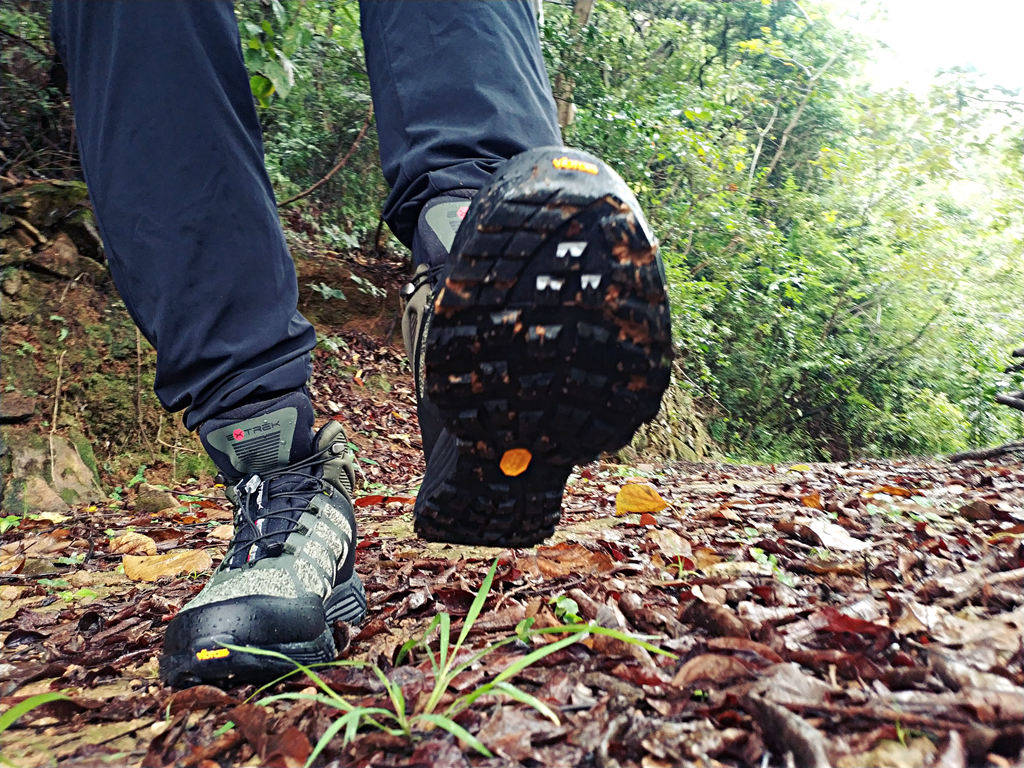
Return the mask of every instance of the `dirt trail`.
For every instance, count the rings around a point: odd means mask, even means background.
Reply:
[[[704,766],[777,765],[850,766],[1024,766],[1024,465],[873,462],[776,466],[591,464],[571,478],[561,530],[544,548],[504,551],[423,543],[412,536],[410,501],[422,471],[411,382],[400,352],[358,332],[342,333],[344,367],[330,351],[318,350],[313,388],[326,416],[342,419],[357,450],[364,479],[358,511],[361,527],[358,566],[370,598],[369,617],[360,628],[337,627],[345,657],[378,664],[414,710],[425,702],[434,676],[422,651],[396,667],[402,644],[421,634],[438,612],[448,612],[457,631],[492,560],[499,562],[486,607],[466,641],[475,650],[511,637],[526,617],[538,628],[579,619],[645,638],[668,656],[598,634],[569,645],[521,672],[513,682],[554,710],[558,726],[526,705],[491,694],[479,699],[456,720],[496,755],[487,759],[441,729],[415,731],[413,740],[364,727],[349,745],[335,737],[319,760],[324,764],[371,766]],[[0,754],[14,766],[62,765],[300,765],[338,712],[309,700],[280,701],[263,707],[245,701],[253,689],[169,691],[157,682],[156,660],[165,623],[194,592],[226,546],[231,514],[208,479],[170,487],[174,506],[160,490],[132,483],[103,504],[78,508],[66,519],[27,519],[4,533],[0,556],[0,711],[40,691],[64,691],[72,700],[43,705],[0,736]],[[330,686],[358,705],[391,707],[373,671],[344,667],[324,672]],[[485,683],[529,649],[511,641],[458,676],[442,704]],[[124,561],[124,552],[182,555],[178,569],[154,582],[139,580],[138,561]],[[636,495],[653,511],[616,514],[616,503],[626,485],[650,487]],[[313,692],[307,680],[279,685],[278,692]],[[532,638],[536,648],[559,636]]]

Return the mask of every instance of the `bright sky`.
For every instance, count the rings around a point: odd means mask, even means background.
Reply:
[[[1024,46],[1021,35],[1024,30],[1024,2],[1020,0],[823,0],[823,5],[832,7],[839,16],[847,15],[845,20],[834,17],[841,25],[860,30],[886,43],[890,49],[868,68],[868,76],[881,87],[905,85],[916,91],[924,91],[936,70],[959,65],[968,65],[985,74],[987,83],[1024,90]]]

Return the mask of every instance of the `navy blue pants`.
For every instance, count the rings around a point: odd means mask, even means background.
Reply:
[[[130,314],[157,351],[156,394],[168,410],[184,410],[189,429],[220,412],[267,395],[302,387],[308,379],[315,331],[297,309],[297,279],[278,220],[273,192],[264,165],[260,129],[243,61],[233,4],[225,0],[54,0],[52,34],[68,72],[82,164],[113,277]],[[378,129],[382,169],[391,189],[383,215],[396,236],[409,246],[420,209],[429,199],[449,189],[480,188],[501,162],[531,147],[561,143],[531,6],[527,0],[360,0],[361,26]]]

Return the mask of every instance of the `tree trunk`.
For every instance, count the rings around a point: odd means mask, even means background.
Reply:
[[[553,93],[556,103],[559,126],[563,128],[573,123],[576,109],[573,99],[575,80],[563,70],[556,75],[553,85]],[[594,0],[575,0],[573,14],[576,22],[581,30],[589,24],[594,5]],[[578,40],[573,49],[578,53],[582,52],[582,40]]]

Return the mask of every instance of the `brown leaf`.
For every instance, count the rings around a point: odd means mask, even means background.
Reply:
[[[701,654],[690,659],[678,670],[670,683],[678,687],[684,687],[698,680],[705,680],[718,684],[722,684],[731,680],[749,675],[751,671],[744,663],[734,657],[717,654]]]
[[[887,495],[907,498],[915,496],[917,491],[906,489],[901,487],[890,485],[879,485],[864,493],[864,495],[870,497],[876,495]]]
[[[704,629],[712,636],[749,637],[749,632],[745,622],[727,606],[712,604],[699,599],[693,599],[683,611],[680,618],[685,622]]]
[[[730,650],[747,652],[756,654],[771,662],[779,663],[783,661],[782,657],[767,645],[741,637],[730,637],[713,637],[708,639],[707,646],[710,650]]]
[[[683,558],[689,558],[692,554],[691,544],[670,529],[656,529],[648,532],[648,538],[655,542],[663,554],[671,561]]]
[[[163,708],[168,709],[173,714],[186,710],[206,709],[213,707],[220,709],[237,704],[238,702],[218,688],[208,685],[200,685],[174,692],[164,703]]]
[[[477,735],[482,742],[499,754],[513,761],[522,761],[532,755],[531,741],[534,735],[545,737],[558,729],[551,722],[533,714],[532,711],[517,707],[501,707],[496,715],[488,719]]]
[[[587,573],[598,573],[610,571],[615,567],[612,557],[604,552],[595,552],[581,545],[564,542],[552,547],[538,547],[536,557],[524,558],[518,562],[524,570],[549,578],[556,578]]]
[[[155,540],[141,533],[130,531],[110,540],[108,547],[111,554],[134,555],[157,555],[157,546]]]
[[[266,754],[267,740],[267,724],[269,713],[265,708],[254,704],[243,703],[230,710],[228,716],[236,725],[246,740],[261,757]]]
[[[958,510],[961,515],[970,520],[975,521],[992,519],[994,511],[992,505],[982,499],[977,499],[963,506]]]
[[[616,495],[616,515],[623,515],[633,513],[656,513],[666,508],[668,504],[651,485],[630,483],[623,486]]]
[[[137,556],[127,555],[122,558],[126,577],[136,581],[155,581],[163,577],[176,576],[193,572],[204,572],[212,568],[212,560],[210,554],[204,550],[182,550],[163,555],[147,556]]]
[[[820,493],[816,491],[808,495],[801,497],[801,501],[804,506],[820,510],[824,509],[822,502],[822,498]]]
[[[821,732],[800,717],[781,706],[756,695],[749,695],[743,699],[743,707],[754,717],[766,742],[772,746],[781,754],[792,752],[795,759],[795,763],[803,768],[831,768],[831,762],[828,757],[825,740]]]
[[[274,768],[299,768],[305,764],[312,750],[312,746],[307,736],[294,726],[290,726],[282,734],[271,733],[268,740],[265,764]]]
[[[223,540],[230,540],[234,533],[234,526],[231,524],[223,524],[214,527],[210,530],[208,535],[212,538]]]
[[[410,759],[410,768],[469,768],[469,764],[462,751],[451,739],[432,739],[419,742]]]

